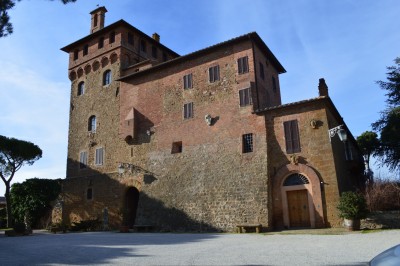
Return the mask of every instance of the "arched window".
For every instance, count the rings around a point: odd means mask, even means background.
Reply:
[[[95,117],[94,115],[90,117],[88,123],[88,131],[90,132],[94,132],[92,133],[96,132],[96,115]]]
[[[103,75],[103,86],[108,85],[111,83],[111,70],[106,70]]]
[[[300,185],[309,184],[309,180],[303,175],[298,173],[290,175],[286,178],[283,184],[283,186],[291,186]]]
[[[78,96],[85,94],[84,93],[84,82],[83,81],[79,83],[78,86],[78,94],[77,92]]]

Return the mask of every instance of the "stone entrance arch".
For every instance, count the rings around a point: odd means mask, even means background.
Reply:
[[[322,196],[321,191],[321,182],[316,172],[309,166],[302,164],[288,164],[279,169],[273,178],[273,220],[275,228],[288,228],[300,226],[315,228],[325,227],[323,212]],[[288,181],[291,177],[294,181],[297,174],[297,178],[304,179],[303,182],[295,182]],[[302,222],[296,221],[296,215],[303,216],[299,218]],[[302,208],[303,209],[301,213],[296,209]],[[291,207],[292,214],[289,209],[289,203]],[[306,222],[308,218],[310,222]],[[298,214],[292,212],[299,212]]]
[[[128,226],[129,228],[133,228],[133,227],[135,223],[136,216],[138,203],[139,201],[139,190],[135,187],[128,187],[126,191],[124,196],[123,209],[123,220],[124,224]]]

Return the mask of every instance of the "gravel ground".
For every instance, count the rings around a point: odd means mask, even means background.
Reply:
[[[390,230],[365,234],[356,233],[337,235],[295,234],[184,234],[160,233],[130,233],[126,234],[111,232],[52,234],[37,231],[33,236],[20,237],[10,237],[0,236],[0,265],[166,265],[364,265],[377,254],[390,247],[400,243],[400,230]]]

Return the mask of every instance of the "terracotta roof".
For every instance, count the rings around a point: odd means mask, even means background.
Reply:
[[[105,27],[74,42],[60,49],[63,51],[68,53],[69,52],[82,44],[100,36],[111,30],[120,26],[129,28],[131,30],[136,32],[141,35],[149,41],[164,48],[176,56],[180,56],[176,52],[170,49],[159,42],[158,42],[151,37],[141,31],[135,27],[125,21],[121,19],[122,20],[120,20]]]
[[[194,52],[188,54],[180,57],[175,58],[157,65],[151,68],[137,72],[121,77],[119,80],[122,80],[129,77],[138,76],[145,74],[153,70],[160,69],[167,67],[173,64],[186,61],[196,57],[198,57],[212,52],[216,49],[246,40],[250,39],[256,43],[267,55],[269,59],[276,68],[280,74],[287,72],[274,55],[263,41],[256,32],[252,32],[247,34],[239,36],[229,40],[216,44]]]
[[[266,111],[274,110],[288,107],[298,105],[312,102],[317,101],[323,99],[329,99],[329,97],[327,96],[321,96],[313,98],[312,98],[299,101],[295,102],[293,102],[276,106],[269,107],[255,110],[254,113],[258,113]]]

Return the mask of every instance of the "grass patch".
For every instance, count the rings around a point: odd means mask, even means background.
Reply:
[[[364,229],[360,232],[363,234],[374,233],[380,232],[385,230],[383,229]]]

